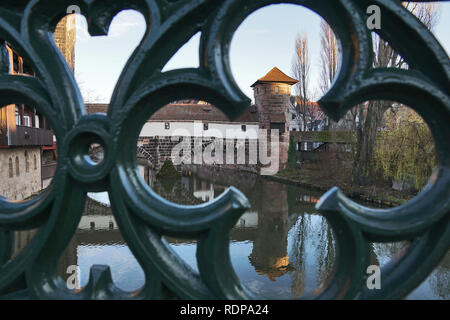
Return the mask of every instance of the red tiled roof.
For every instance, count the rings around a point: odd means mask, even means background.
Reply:
[[[231,122],[227,116],[213,105],[191,104],[168,104],[160,109],[151,116],[150,120],[163,121],[169,120],[174,121],[208,121],[227,122]],[[250,106],[242,115],[232,122],[255,123],[259,121],[255,106]]]
[[[87,113],[89,114],[98,113],[107,113],[109,105],[108,104],[96,103],[86,103],[85,105]]]
[[[273,69],[268,72],[265,76],[257,80],[251,87],[253,87],[258,84],[263,83],[285,83],[293,85],[294,84],[298,83],[298,80],[295,79],[288,76],[276,67],[273,68]]]
[[[187,103],[175,103],[166,105],[154,113],[150,119],[156,121],[208,121],[227,122],[231,122],[227,116],[217,108],[211,104],[195,103],[198,101],[186,101]],[[253,123],[257,123],[259,120],[256,106],[252,105],[245,110],[242,115],[232,122]],[[92,104],[86,104],[86,107],[88,114],[97,113],[106,113],[108,109],[108,104],[98,104],[94,103]]]
[[[309,101],[306,102],[306,103],[308,107],[308,110],[312,120],[322,120],[326,118],[325,114],[322,110],[317,102]],[[303,102],[300,97],[296,96],[294,97],[296,105],[297,104],[302,104]],[[291,102],[292,104],[292,99]]]

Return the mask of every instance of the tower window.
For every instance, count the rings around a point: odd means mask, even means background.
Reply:
[[[208,123],[204,123],[203,127],[204,131],[207,131],[209,128],[209,124]]]
[[[281,134],[285,132],[285,123],[271,123],[270,125],[270,129],[273,130],[273,129],[277,129],[279,130],[279,134]]]
[[[246,132],[246,125],[241,125],[241,130],[244,132]]]
[[[279,88],[277,85],[275,88],[275,93],[278,93],[279,92]]]
[[[169,130],[170,128],[170,123],[169,122],[165,122],[165,130]]]

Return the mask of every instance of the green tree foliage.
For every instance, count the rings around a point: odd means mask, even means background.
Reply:
[[[288,162],[287,166],[290,168],[294,168],[296,167],[297,157],[297,151],[296,149],[294,140],[292,135],[290,135],[288,153]]]
[[[157,178],[176,178],[180,177],[180,175],[177,171],[172,162],[173,161],[167,160],[166,160],[161,168],[157,174]]]
[[[396,111],[394,107],[385,113],[385,126],[378,134],[374,156],[374,160],[375,168],[382,171],[384,177],[388,179],[394,178],[399,181],[404,181],[408,179],[413,179],[415,188],[419,190],[423,188],[431,174],[435,163],[435,151],[434,142],[430,131],[427,125],[419,115],[411,109],[401,106]]]

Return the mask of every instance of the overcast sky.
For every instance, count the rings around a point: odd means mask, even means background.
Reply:
[[[250,85],[259,78],[263,76],[275,66],[290,76],[296,35],[300,32],[308,34],[312,67],[310,79],[313,87],[317,88],[317,82],[319,69],[320,39],[319,26],[321,18],[313,12],[300,6],[283,4],[266,7],[259,10],[247,18],[235,33],[231,46],[231,67],[236,81],[246,95],[253,99],[253,94]],[[97,37],[91,38],[87,32],[86,21],[82,16],[77,16],[77,33],[75,73],[77,80],[82,88],[83,94],[102,102],[109,103],[114,87],[129,56],[139,43],[143,35],[146,26],[143,17],[135,11],[124,11],[113,20],[108,37]],[[198,67],[198,49],[200,36],[198,33],[186,44],[176,54],[165,67],[163,71],[185,67]],[[440,19],[435,31],[435,35],[449,55],[450,49],[450,3],[442,3]],[[321,98],[316,89],[315,99]]]

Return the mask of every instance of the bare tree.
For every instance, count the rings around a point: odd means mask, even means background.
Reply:
[[[389,46],[388,42],[384,40],[374,33],[372,38],[375,56],[373,66],[378,67],[408,68],[408,66],[403,58],[394,50]],[[405,2],[404,7],[413,13],[429,30],[433,30],[439,19],[438,3],[429,3]]]
[[[322,19],[320,26],[320,35],[322,48],[320,58],[320,62],[321,70],[320,68],[319,89],[322,95],[326,93],[332,84],[337,73],[339,60],[339,48],[337,40],[331,27]],[[352,119],[348,120],[346,115],[344,119],[338,122],[335,122],[331,120],[328,121],[330,130],[336,130],[349,129],[346,123],[352,122]]]
[[[88,87],[81,74],[79,73],[75,73],[75,78],[83,98],[85,104],[86,103],[104,103],[108,100],[105,97],[94,90]]]
[[[307,130],[307,125],[310,121],[311,115],[309,79],[311,65],[307,35],[303,33],[298,33],[295,44],[295,54],[292,63],[292,71],[293,75],[298,81],[294,88],[297,98],[291,104],[291,108],[300,129],[300,130],[305,131]]]
[[[328,90],[332,83],[336,75],[338,66],[339,58],[339,49],[337,41],[333,31],[329,25],[322,19],[320,26],[321,32],[321,47],[322,45],[321,58],[320,89],[323,95]]]
[[[379,128],[383,126],[384,113],[393,106],[393,102],[387,101],[370,101],[356,106],[345,115],[344,119],[336,123],[332,123],[331,128],[336,129],[349,129],[355,133],[355,142],[353,145],[353,181],[360,185],[365,185],[369,183],[369,176],[371,168],[371,163],[375,148],[376,136]],[[324,94],[328,89],[336,75],[338,56],[338,49],[337,42],[332,30],[324,20],[321,24],[321,40],[322,44],[321,65],[322,67],[320,88]],[[394,68],[408,68],[407,64],[401,56],[391,47],[387,41],[374,34],[372,38],[373,42],[374,53],[373,68],[387,67]],[[438,5],[431,3],[414,3],[408,2],[403,5],[414,14],[423,23],[432,31],[437,22]]]
[[[433,31],[440,18],[440,3],[427,3],[411,2],[407,2],[403,5],[420,20],[429,30]]]

